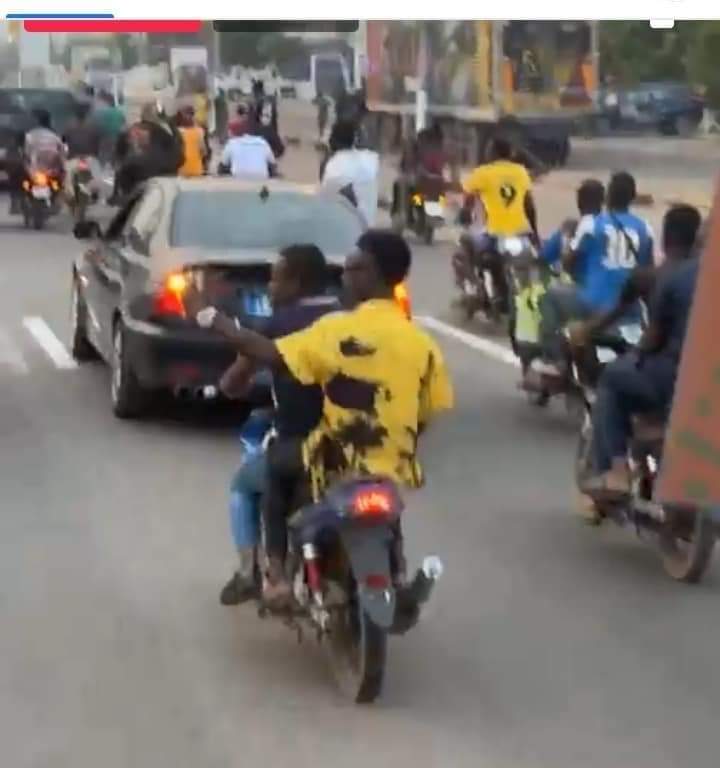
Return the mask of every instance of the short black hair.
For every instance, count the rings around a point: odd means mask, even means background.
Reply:
[[[328,269],[326,260],[322,251],[315,244],[295,244],[280,250],[280,256],[284,259],[291,276],[298,281],[302,292],[306,295],[318,295],[324,293],[327,287],[328,279]]]
[[[701,224],[702,218],[698,208],[685,204],[678,204],[670,208],[664,216],[663,225],[663,245],[690,250],[695,244]]]
[[[513,148],[511,142],[506,137],[498,136],[493,139],[491,147],[492,156],[499,159],[508,160],[512,158],[513,152]]]
[[[354,146],[356,138],[356,128],[354,123],[346,120],[339,120],[333,127],[329,139],[329,145],[332,150],[337,150],[350,149]]]
[[[631,174],[625,171],[613,173],[608,186],[607,199],[609,207],[614,210],[626,210],[632,203],[635,199],[637,192],[635,179]]]
[[[577,191],[577,205],[580,212],[584,214],[588,213],[599,212],[602,208],[605,198],[605,187],[598,179],[586,179],[581,184]]]
[[[51,116],[48,110],[43,108],[37,108],[33,110],[33,114],[39,126],[47,129],[51,129]]]
[[[361,251],[372,256],[374,260],[378,271],[386,285],[391,288],[403,282],[409,273],[412,258],[409,246],[402,236],[390,230],[374,229],[369,229],[358,239],[357,246]]]

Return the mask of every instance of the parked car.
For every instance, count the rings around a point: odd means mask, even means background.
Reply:
[[[230,345],[216,334],[200,328],[184,314],[183,296],[192,284],[207,300],[247,325],[270,313],[268,285],[272,265],[280,249],[293,243],[316,242],[331,264],[333,290],[340,291],[342,264],[366,225],[355,207],[341,195],[275,180],[268,182],[206,177],[198,179],[160,178],[149,181],[117,214],[104,232],[96,222],[86,220],[75,226],[76,237],[90,240],[89,246],[72,265],[72,353],[78,361],[100,356],[111,368],[111,402],[114,413],[121,418],[139,416],[146,410],[153,392],[163,391],[178,394],[196,394],[215,384],[236,355]]]
[[[604,134],[616,131],[621,132],[657,132],[666,135],[690,136],[696,132],[703,118],[705,107],[705,101],[690,85],[680,83],[667,82],[663,83],[644,83],[632,89],[623,90],[607,89],[601,90],[598,95],[598,109],[595,119],[596,132]]]

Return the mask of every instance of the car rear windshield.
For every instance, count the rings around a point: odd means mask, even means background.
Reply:
[[[310,195],[290,191],[202,190],[182,191],[175,200],[171,230],[171,245],[178,247],[197,247],[215,250],[250,249],[277,250],[292,244],[307,243],[315,244],[326,254],[346,254],[351,250],[362,232],[362,221],[358,214],[341,200],[323,195]]]

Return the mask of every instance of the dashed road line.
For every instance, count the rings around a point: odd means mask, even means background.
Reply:
[[[36,316],[22,318],[23,325],[58,369],[67,370],[75,369],[78,367],[76,362],[65,347],[42,317]]]
[[[514,367],[519,368],[520,362],[511,350],[500,344],[460,329],[454,326],[439,320],[432,316],[420,315],[415,318],[423,325],[429,329],[460,342],[481,353],[495,360]]]

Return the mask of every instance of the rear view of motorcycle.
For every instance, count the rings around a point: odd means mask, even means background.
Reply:
[[[435,556],[427,557],[410,582],[405,581],[400,524],[403,502],[396,485],[386,478],[370,476],[339,483],[330,489],[321,502],[300,508],[289,520],[289,550],[286,562],[287,574],[294,590],[290,606],[274,608],[259,600],[259,616],[277,618],[296,631],[300,641],[308,631],[324,646],[337,684],[346,696],[356,703],[370,703],[381,694],[387,660],[387,636],[404,634],[417,624],[423,604],[427,602],[443,570],[441,561]],[[266,437],[258,433],[252,439],[258,441],[258,450]]]
[[[48,218],[58,212],[61,182],[56,173],[47,169],[31,168],[22,184],[21,208],[25,227],[39,230],[43,228]]]
[[[78,223],[85,220],[87,211],[91,204],[97,199],[97,195],[93,189],[93,175],[89,159],[83,158],[79,158],[70,171],[71,176],[70,180],[71,196],[69,203],[73,218],[74,223]]]
[[[630,495],[593,500],[593,511],[588,520],[598,526],[607,519],[623,527],[632,526],[640,538],[648,541],[658,549],[666,573],[675,580],[687,583],[697,583],[702,579],[711,561],[717,535],[717,527],[708,509],[664,505],[654,499],[654,491],[662,458],[665,424],[661,418],[635,418],[633,425],[633,434],[627,456],[632,478]],[[585,405],[585,414],[579,437],[575,463],[576,484],[580,492],[592,471],[592,454],[593,432],[592,409],[595,399],[596,375],[593,380],[583,379],[581,384]],[[597,358],[607,364],[628,347],[630,337],[633,344],[637,343],[637,335],[625,328],[625,342],[619,341],[614,345],[608,340],[596,346]]]

